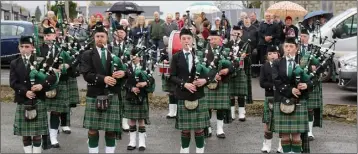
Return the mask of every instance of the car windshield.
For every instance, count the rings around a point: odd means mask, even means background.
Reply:
[[[13,25],[6,25],[2,24],[1,27],[1,34],[2,38],[4,36],[15,36],[17,31],[17,27],[19,26]]]
[[[338,21],[345,18],[347,16],[352,12],[358,8],[353,8],[351,9],[350,9],[336,16],[331,19],[325,24],[321,27],[321,31],[327,31],[325,30],[329,29]]]

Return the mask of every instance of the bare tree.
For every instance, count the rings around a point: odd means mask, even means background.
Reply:
[[[227,9],[233,9],[244,8],[243,3],[242,3],[239,1],[214,1],[214,5],[218,7],[220,10]]]

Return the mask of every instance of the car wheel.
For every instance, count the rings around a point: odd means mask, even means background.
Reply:
[[[323,73],[322,72],[322,77],[321,78],[322,82],[329,82],[331,80],[332,74],[332,69],[330,65],[329,64]]]

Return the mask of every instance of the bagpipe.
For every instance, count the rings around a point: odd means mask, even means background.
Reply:
[[[236,38],[234,41],[234,44],[232,48],[232,52],[229,53],[231,54],[230,56],[231,60],[234,65],[234,67],[238,69],[239,70],[244,69],[244,62],[245,58],[240,57],[244,54],[249,54],[249,49],[251,40],[249,38],[242,46],[240,50],[239,42],[236,41]]]
[[[227,30],[228,30],[226,26],[225,25],[225,20],[227,21],[225,14],[225,11],[222,11],[222,17],[220,21],[220,24],[219,31],[221,35],[221,37],[223,40],[223,45],[227,44],[229,39],[230,35],[227,34]]]
[[[205,55],[204,62],[206,65],[206,67],[210,69],[211,73],[210,74],[220,75],[219,72],[221,70],[227,68],[229,68],[231,64],[231,62],[229,59],[229,55],[223,54],[223,52],[225,52],[229,53],[230,52],[225,50],[223,46],[219,48],[215,48],[210,54],[208,50],[205,51]],[[211,80],[210,83],[207,87],[212,90],[217,88],[218,84],[218,82],[215,78],[212,82]],[[209,57],[208,56],[210,55],[212,59],[213,56],[213,60],[210,62],[208,62]]]
[[[327,38],[327,36],[322,42],[321,45],[318,45],[309,44],[307,52],[303,55],[301,55],[301,52],[297,55],[301,56],[299,64],[295,66],[293,72],[295,75],[295,80],[297,84],[301,82],[307,82],[311,80],[316,77],[317,78],[319,78],[322,73],[324,72],[327,67],[328,66],[327,61],[332,60],[335,53],[333,52],[328,53],[328,52],[336,42],[336,41],[332,42],[328,49],[327,48],[324,52],[321,48],[321,46],[322,44],[323,45]],[[317,66],[316,69],[317,70],[313,70],[309,67],[313,65]]]

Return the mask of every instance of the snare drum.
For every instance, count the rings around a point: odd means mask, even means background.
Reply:
[[[156,66],[158,66],[159,70],[160,73],[166,75],[164,76],[169,76],[170,74],[170,65],[168,64],[160,63]]]
[[[169,37],[168,48],[168,56],[170,62],[171,60],[173,55],[180,51],[182,48],[182,46],[180,42],[180,31],[175,30],[173,31],[172,31]]]

